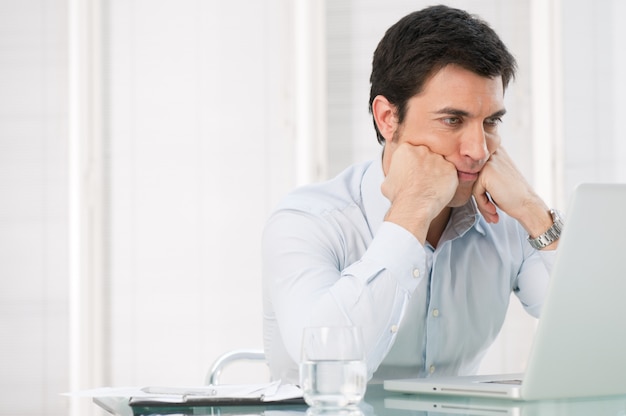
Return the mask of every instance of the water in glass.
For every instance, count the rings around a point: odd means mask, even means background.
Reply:
[[[323,361],[303,361],[300,368],[303,385],[303,395],[308,405],[319,407],[340,407],[353,406],[359,403],[362,399],[366,390],[367,372],[365,361],[361,360],[346,361],[342,360],[325,360]]]

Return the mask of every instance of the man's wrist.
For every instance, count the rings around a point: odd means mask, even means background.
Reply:
[[[563,229],[563,218],[561,213],[554,209],[549,210],[553,223],[546,231],[535,237],[531,237],[529,234],[528,240],[532,247],[538,250],[543,249],[551,245],[559,239]]]
[[[417,240],[423,245],[425,244],[426,236],[428,229],[428,222],[420,219],[420,218],[413,216],[409,213],[403,213],[390,209],[385,218],[385,221],[393,223],[402,227],[414,235]]]
[[[394,223],[404,228],[415,236],[419,242],[423,245],[425,244],[427,232],[432,219],[422,206],[417,206],[414,204],[403,204],[398,201],[394,201],[390,207],[385,217],[385,221]]]
[[[503,210],[509,215],[516,219],[524,228],[531,238],[535,238],[542,234],[553,225],[554,221],[550,212],[550,208],[546,205],[544,201],[536,195],[535,195],[518,204],[516,211],[515,209],[510,211]]]

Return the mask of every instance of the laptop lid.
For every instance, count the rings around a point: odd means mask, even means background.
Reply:
[[[623,257],[626,261],[626,184],[584,184],[577,187],[566,214],[566,221],[551,279],[526,371],[521,386],[488,382],[491,376],[435,378],[385,381],[385,389],[419,393],[484,396],[530,400],[539,399],[626,394],[626,273],[622,272]]]
[[[577,187],[571,201],[550,284],[522,385],[522,397],[531,399],[626,394],[626,273],[624,269],[626,262],[626,184],[584,184]]]

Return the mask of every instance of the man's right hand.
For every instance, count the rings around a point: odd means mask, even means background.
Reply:
[[[381,188],[382,192],[391,202],[391,206],[384,220],[396,223],[414,234],[419,241],[424,245],[431,221],[443,210],[452,199],[458,187],[458,180],[456,167],[442,156],[432,152],[427,146],[402,143],[393,151],[390,165]]]

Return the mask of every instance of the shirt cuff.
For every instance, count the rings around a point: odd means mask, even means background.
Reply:
[[[426,256],[424,248],[414,235],[402,227],[392,222],[383,222],[362,260],[366,264],[376,264],[379,271],[386,270],[398,282],[399,286],[411,293],[415,290],[422,278],[427,275],[426,264]]]

